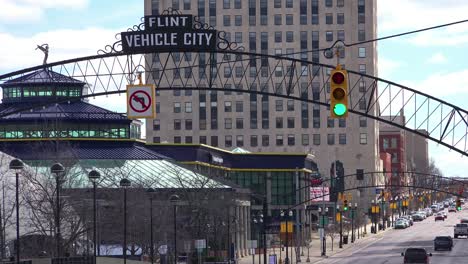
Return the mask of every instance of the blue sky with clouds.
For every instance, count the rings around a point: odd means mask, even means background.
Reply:
[[[13,70],[41,64],[43,55],[34,50],[37,44],[48,43],[51,48],[49,61],[54,61],[96,54],[97,50],[115,42],[115,34],[138,22],[143,13],[143,1],[125,0],[100,1],[94,0],[0,0],[0,72],[4,73]],[[468,70],[468,23],[455,26],[378,42],[379,77],[403,84],[440,98],[468,110]],[[460,20],[467,19],[468,1],[450,0],[377,0],[378,18],[378,37]],[[449,176],[468,176],[464,174],[468,167],[467,158],[463,158],[458,154],[431,142],[430,153],[444,173]],[[124,111],[125,104],[123,95],[119,100],[113,100],[114,106],[119,105],[120,111]],[[109,98],[95,98],[94,104],[109,105]]]

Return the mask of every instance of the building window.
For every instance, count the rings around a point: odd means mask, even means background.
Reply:
[[[174,122],[174,130],[181,130],[181,120],[179,119],[175,119]]]
[[[274,24],[277,25],[282,25],[282,18],[281,14],[275,14],[274,17]]]
[[[366,92],[366,82],[363,80],[362,79],[359,83],[359,91],[362,92]]]
[[[236,129],[243,129],[243,118],[236,118]]]
[[[230,16],[228,15],[224,15],[223,18],[223,26],[230,26]]]
[[[230,4],[231,0],[223,0],[223,8],[226,9],[230,9]]]
[[[179,144],[181,143],[181,136],[174,136],[174,143]]]
[[[338,13],[337,16],[337,24],[344,24],[345,22],[345,20],[344,13]]]
[[[356,169],[356,176],[357,180],[364,180],[364,170],[362,169]]]
[[[333,0],[325,0],[325,6],[328,7],[332,7],[333,6],[332,2],[333,4]]]
[[[302,145],[305,146],[309,145],[309,135],[307,134],[302,134],[301,141],[302,141]]]
[[[242,26],[242,16],[240,15],[236,15],[235,18],[235,26]]]
[[[366,39],[365,34],[365,30],[359,30],[358,33],[358,41],[365,41]]]
[[[262,135],[262,146],[266,147],[269,146],[269,136],[267,135]]]
[[[158,131],[160,130],[160,120],[158,119],[154,119],[153,122],[153,130]]]
[[[359,119],[360,127],[367,127],[367,118],[363,116],[360,116]]]
[[[288,8],[293,8],[293,0],[286,0],[286,2],[285,7]]]
[[[276,145],[279,146],[283,146],[284,142],[283,144],[283,135],[276,135]]]
[[[274,0],[274,8],[281,8],[281,1],[283,0]]]
[[[340,133],[339,136],[339,144],[341,145],[345,145],[346,143],[346,134],[344,133]]]
[[[191,8],[191,0],[183,0],[183,6],[184,10],[190,10]]]
[[[288,142],[288,146],[294,146],[295,144],[295,135],[293,134],[288,134],[288,139],[287,137]]]
[[[275,107],[276,111],[281,112],[279,111],[283,111],[283,100],[276,100],[275,103]]]
[[[186,143],[190,144],[193,143],[193,137],[191,136],[185,136],[185,143]]]
[[[236,106],[235,104],[236,110],[236,112],[240,113],[243,112],[243,101],[236,101]]]
[[[276,31],[275,34],[275,43],[281,43],[282,41],[282,32],[280,31]]]
[[[192,119],[186,119],[185,122],[185,130],[192,130]]]
[[[179,102],[174,102],[174,107],[173,109],[174,113],[180,113],[181,111],[181,103]]]
[[[242,43],[242,32],[235,32],[234,37],[235,35],[235,42],[238,43]]]
[[[225,129],[232,129],[232,119],[230,118],[225,118]]]
[[[360,133],[360,144],[365,145],[367,144],[367,133]]]
[[[281,117],[276,117],[276,128],[283,128],[283,118]]]
[[[258,145],[258,137],[255,135],[251,135],[250,138],[250,146],[253,147],[257,147]]]
[[[334,126],[334,118],[328,117],[327,118],[327,127],[329,128],[333,128]]]
[[[232,136],[228,135],[226,135],[225,138],[225,147],[232,147]]]
[[[366,74],[366,64],[359,64],[359,72],[365,74]]]
[[[294,111],[294,100],[287,100],[287,111]]]
[[[293,15],[291,14],[286,14],[286,25],[293,25]]]
[[[224,104],[224,111],[227,112],[232,112],[232,102],[230,101],[225,101]]]
[[[333,41],[333,31],[326,31],[326,41],[330,42]]]
[[[337,0],[337,7],[344,7],[344,0]]]
[[[362,110],[366,110],[366,100],[365,98],[361,98],[360,100],[359,98],[359,109]]]
[[[286,31],[286,42],[293,42],[294,40],[294,38],[293,31]]]
[[[217,147],[218,145],[218,136],[211,136],[211,146]]]
[[[330,145],[334,145],[335,143],[335,134],[328,134],[327,137],[327,144]]]
[[[391,138],[391,148],[395,148],[393,149],[397,148],[397,138]]]
[[[325,15],[326,21],[325,20],[326,24],[331,25],[329,24],[333,24],[333,14],[331,13],[326,13],[326,17]]]
[[[295,126],[295,121],[294,117],[288,117],[287,120],[287,128],[294,128]]]
[[[319,139],[321,138],[320,136],[322,135],[318,134],[313,134],[313,145],[320,145],[321,141],[320,143],[321,140]]]
[[[234,0],[234,8],[237,9],[241,9],[242,7],[242,0]]]
[[[205,136],[200,136],[199,139],[199,143],[202,144],[207,144],[207,137]]]
[[[359,47],[358,52],[358,57],[361,58],[365,58],[366,56],[366,48],[364,47]]]
[[[153,143],[160,143],[161,142],[160,137],[153,137]]]
[[[192,113],[192,102],[185,102],[185,112],[188,113]]]

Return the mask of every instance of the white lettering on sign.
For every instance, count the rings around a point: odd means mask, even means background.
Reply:
[[[177,40],[178,34],[174,32],[170,33],[152,33],[132,35],[126,35],[125,38],[129,48],[136,47],[159,46],[177,46]]]
[[[184,45],[206,45],[210,42],[213,35],[212,33],[184,33]]]
[[[149,27],[152,28],[157,28],[176,27],[185,27],[187,26],[188,16],[159,16],[157,17],[149,17]]]
[[[217,163],[223,163],[223,159],[220,157],[212,155],[212,162]]]

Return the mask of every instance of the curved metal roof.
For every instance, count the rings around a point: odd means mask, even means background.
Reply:
[[[53,71],[46,68],[41,69],[25,75],[9,80],[0,85],[0,87],[6,88],[7,87],[22,85],[30,85],[51,84],[76,85],[85,85],[85,83],[81,81],[75,79]]]

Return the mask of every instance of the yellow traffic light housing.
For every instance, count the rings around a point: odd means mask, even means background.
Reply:
[[[347,71],[342,69],[340,64],[335,69],[331,71],[330,84],[331,91],[330,98],[330,116],[334,118],[346,118],[348,115],[348,75]]]
[[[343,210],[346,211],[348,210],[348,201],[346,200],[344,200],[344,203]]]

